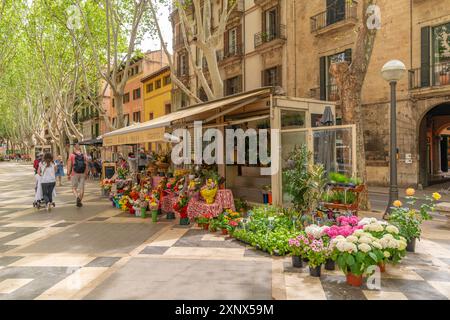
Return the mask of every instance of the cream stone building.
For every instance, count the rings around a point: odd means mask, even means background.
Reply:
[[[377,35],[371,61],[363,89],[363,111],[369,183],[377,185],[387,185],[389,178],[389,85],[381,78],[380,71],[384,63],[392,59],[399,59],[407,65],[408,72],[398,84],[397,128],[398,132],[398,177],[401,186],[427,185],[441,181],[448,176],[450,124],[450,0],[379,0],[375,2],[380,9],[381,27]],[[363,18],[362,1],[332,0],[305,1],[301,0],[240,0],[224,34],[224,47],[218,55],[222,77],[225,82],[225,96],[269,85],[281,86],[288,96],[340,102],[334,78],[328,72],[331,62],[345,60],[351,62],[355,37],[355,26]],[[202,97],[202,94],[187,57],[184,53],[176,11],[171,14],[174,33],[174,52],[178,75]],[[191,103],[185,95],[174,89],[174,106],[177,110]],[[213,0],[214,21],[218,21],[222,0]]]

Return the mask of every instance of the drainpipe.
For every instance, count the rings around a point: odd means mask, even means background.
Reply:
[[[246,40],[245,42],[246,37],[245,36],[246,34],[245,29],[246,31],[245,25],[246,27],[246,11],[245,2],[244,0],[243,7],[243,15],[242,30],[241,35],[242,47],[243,63],[242,67],[243,73],[242,80],[243,90],[241,91],[245,92],[247,88],[246,87]]]
[[[414,68],[413,67],[413,19],[413,0],[410,0],[410,69]]]
[[[296,0],[294,0],[293,3],[293,8],[292,12],[294,27],[294,33],[293,31],[294,37],[294,95],[296,98],[297,94],[297,41],[296,32],[297,28],[296,13]]]

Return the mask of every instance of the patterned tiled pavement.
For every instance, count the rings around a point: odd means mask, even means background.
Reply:
[[[0,299],[256,299],[376,299],[450,299],[450,224],[445,217],[439,217],[424,225],[424,237],[417,245],[416,253],[409,253],[399,266],[388,266],[387,271],[381,275],[380,290],[374,290],[365,285],[360,289],[346,286],[344,275],[338,271],[322,271],[322,278],[311,278],[307,268],[293,268],[288,257],[273,257],[244,245],[238,241],[204,231],[192,226],[180,226],[163,218],[155,225],[148,219],[136,218],[111,207],[109,201],[99,196],[98,184],[93,182],[88,184],[85,206],[80,209],[75,207],[67,180],[64,187],[57,188],[57,206],[52,212],[36,211],[30,206],[33,200],[33,179],[31,166],[0,162]]]

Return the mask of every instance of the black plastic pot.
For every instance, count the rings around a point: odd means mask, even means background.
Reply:
[[[334,271],[335,269],[335,261],[331,260],[333,259],[328,259],[325,264],[325,269],[330,271]]]
[[[310,275],[313,277],[320,277],[321,275],[321,265],[320,265],[316,267],[311,267],[311,266],[309,267]]]
[[[303,261],[301,257],[302,256],[292,256],[292,264],[294,268],[303,268]]]
[[[166,219],[170,220],[175,219],[175,214],[173,213],[167,213],[166,215]]]
[[[309,261],[309,259],[307,258],[303,258],[303,261],[306,265]]]
[[[409,252],[415,252],[416,238],[412,238],[411,240],[407,242],[407,244],[406,251]]]

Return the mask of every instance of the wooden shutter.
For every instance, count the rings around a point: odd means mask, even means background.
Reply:
[[[322,57],[320,57],[320,100],[326,100],[326,77],[327,73],[326,66],[326,57],[324,56]]]
[[[262,20],[262,26],[261,30],[263,33],[267,33],[266,22],[266,11],[263,11],[262,13],[262,17],[261,22]]]
[[[176,75],[179,77],[181,74],[180,65],[181,67],[180,60],[180,55],[178,52],[177,56],[177,60],[176,64],[177,66],[176,71]]]
[[[276,13],[277,13],[276,17],[275,34],[273,38],[281,38],[281,7],[279,3],[276,7]]]
[[[243,53],[242,46],[243,46],[242,35],[242,25],[239,25],[236,30],[237,30],[236,33],[237,51],[237,53],[238,55]]]
[[[421,30],[421,75],[420,73],[421,81],[421,87],[426,87],[430,86],[430,59],[431,61],[430,52],[430,28],[429,26],[427,27],[423,27]]]
[[[281,87],[282,87],[282,65],[280,65],[276,67],[277,73],[277,85]]]
[[[228,56],[229,52],[229,30],[226,30],[224,33],[224,57]]]

